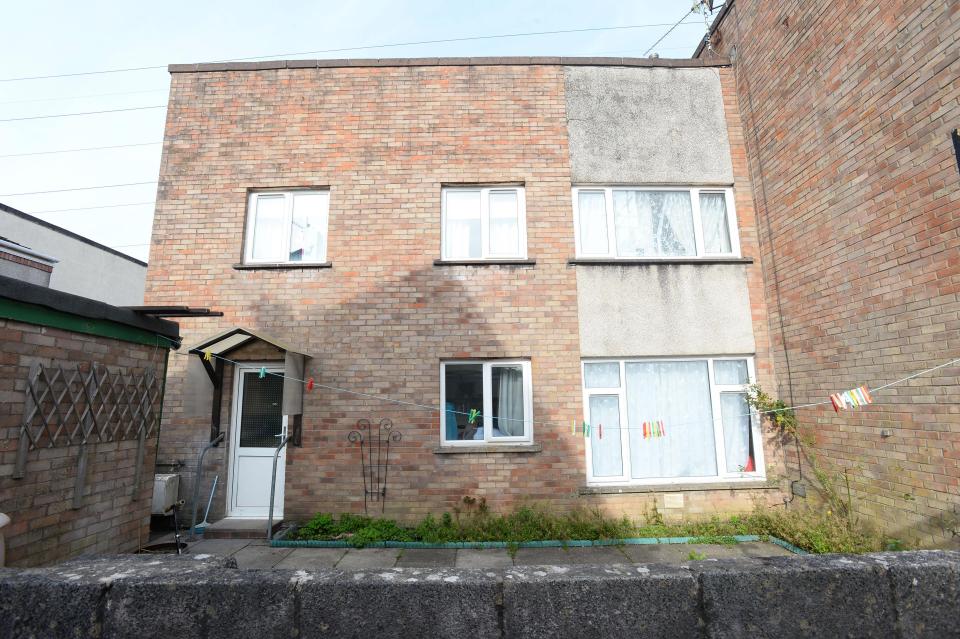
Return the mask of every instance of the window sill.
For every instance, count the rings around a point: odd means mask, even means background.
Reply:
[[[434,454],[471,454],[502,453],[538,453],[542,451],[542,445],[538,444],[514,444],[506,445],[490,444],[488,445],[450,446],[437,447],[433,450]]]
[[[754,262],[753,258],[743,258],[705,257],[703,258],[663,258],[659,259],[647,258],[574,258],[568,260],[568,265],[652,265],[667,264],[674,265],[678,264],[685,265],[743,264],[750,264]]]
[[[780,482],[758,479],[756,480],[726,481],[721,480],[716,482],[706,483],[685,483],[654,485],[623,485],[581,486],[577,492],[581,495],[619,494],[628,493],[648,493],[735,490],[781,490]]]
[[[321,263],[254,263],[250,264],[240,263],[232,265],[234,270],[282,270],[299,269],[297,270],[311,269],[332,268],[332,262],[325,262]]]
[[[508,266],[512,265],[523,266],[532,266],[536,264],[536,259],[496,259],[474,260],[444,260],[438,259],[433,262],[434,266],[484,266],[501,265]]]

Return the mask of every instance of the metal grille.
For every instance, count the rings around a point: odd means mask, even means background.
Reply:
[[[161,384],[151,369],[137,374],[121,368],[111,370],[93,362],[85,372],[78,363],[72,366],[56,363],[45,365],[38,362],[31,367],[26,384],[24,414],[13,478],[24,478],[28,451],[42,448],[79,446],[78,477],[73,506],[79,508],[86,469],[86,445],[132,439],[138,440],[135,486],[133,495],[136,500],[143,459],[143,451],[146,438],[152,436],[158,427]]]
[[[282,431],[282,419],[281,404],[284,378],[274,375],[269,375],[260,380],[258,373],[244,373],[239,447],[276,448],[280,441],[278,437]]]

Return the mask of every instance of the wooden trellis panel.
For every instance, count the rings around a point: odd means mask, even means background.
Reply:
[[[34,449],[79,446],[78,471],[74,494],[74,508],[80,508],[85,480],[88,445],[132,439],[138,439],[133,496],[137,500],[146,439],[158,429],[159,405],[162,389],[152,369],[142,373],[132,373],[120,368],[110,369],[95,363],[84,372],[78,363],[70,367],[60,363],[45,365],[38,362],[31,367],[25,388],[26,398],[18,452],[13,478],[24,478],[28,452]]]

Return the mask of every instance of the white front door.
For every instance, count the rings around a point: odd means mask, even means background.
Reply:
[[[272,466],[275,452],[287,431],[287,418],[282,412],[283,368],[266,367],[267,372],[280,374],[260,376],[261,365],[237,365],[234,382],[234,403],[232,415],[230,466],[230,489],[228,495],[228,515],[234,517],[267,518],[269,510]],[[282,518],[284,499],[284,476],[286,449],[280,452],[277,465],[274,504],[274,519]]]

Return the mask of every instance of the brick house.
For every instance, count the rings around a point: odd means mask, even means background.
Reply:
[[[208,455],[200,494],[219,476],[211,518],[266,516],[273,448],[286,428],[296,439],[280,456],[277,513],[290,520],[325,512],[362,512],[364,499],[358,448],[347,440],[359,419],[390,418],[403,437],[392,449],[386,515],[407,520],[448,510],[466,496],[483,497],[498,511],[532,500],[563,508],[596,506],[612,514],[640,515],[655,506],[668,516],[747,511],[759,503],[782,503],[783,460],[778,442],[746,416],[743,388],[750,380],[775,385],[751,183],[733,74],[728,61],[597,58],[443,59],[315,61],[174,65],[146,291],[146,304],[194,304],[223,311],[223,318],[182,320],[185,349],[170,362],[157,465],[184,463],[183,496],[189,495],[197,452],[219,433],[226,439]],[[261,373],[261,369],[315,382],[315,388]]]
[[[960,352],[960,191],[959,187],[960,67],[956,45],[960,36],[960,3],[916,0],[858,5],[820,0],[767,3],[756,0],[728,0],[712,27],[715,55],[701,47],[697,55],[706,61],[731,57],[758,211],[762,264],[766,277],[772,344],[781,398],[796,404],[821,401],[830,393],[864,383],[878,385],[954,360]],[[896,537],[918,540],[930,545],[956,544],[960,530],[960,393],[956,367],[944,368],[877,395],[877,404],[858,412],[837,414],[826,406],[799,411],[800,422],[815,439],[817,455],[829,472],[849,481],[854,512]],[[796,456],[787,455],[791,477],[797,477]]]

